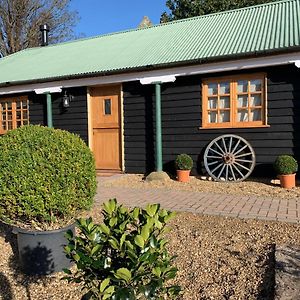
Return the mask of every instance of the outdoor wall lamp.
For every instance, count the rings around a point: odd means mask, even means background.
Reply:
[[[70,95],[67,95],[67,91],[65,91],[65,93],[62,99],[62,105],[64,108],[68,108],[70,106],[70,102],[73,100],[74,96]]]

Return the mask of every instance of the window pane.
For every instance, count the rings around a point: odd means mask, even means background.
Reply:
[[[219,104],[220,108],[230,108],[230,97],[220,97],[220,99]]]
[[[217,123],[217,112],[209,112],[208,115],[208,123]]]
[[[253,109],[252,111],[251,109],[250,116],[250,121],[260,121],[262,120],[261,111],[262,113],[261,109]]]
[[[248,95],[239,95],[238,98],[238,106],[239,108],[244,107],[248,107]]]
[[[248,110],[239,110],[237,116],[237,122],[244,122],[248,121]]]
[[[208,84],[208,94],[209,96],[213,95],[217,95],[218,93],[218,84],[216,83],[210,83],[212,84]]]
[[[250,83],[250,90],[251,92],[255,92],[262,91],[262,80],[260,79],[256,79],[258,80],[251,80]]]
[[[208,109],[216,109],[217,107],[217,97],[212,97],[208,98]]]
[[[261,95],[251,95],[250,98],[250,106],[261,106],[262,104],[261,99]]]
[[[237,86],[238,93],[241,93],[248,92],[248,80],[243,80],[236,82],[238,83]]]
[[[7,109],[12,109],[12,103],[11,102],[7,102]]]
[[[104,102],[104,114],[107,115],[111,115],[111,99],[105,99]]]
[[[220,123],[227,122],[231,121],[230,120],[230,111],[220,111]]]
[[[230,92],[230,83],[228,82],[224,82],[220,83],[220,89],[219,94],[229,94]]]

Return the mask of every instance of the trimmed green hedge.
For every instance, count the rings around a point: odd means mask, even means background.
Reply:
[[[39,224],[58,222],[75,217],[80,210],[91,208],[96,191],[96,174],[93,154],[81,138],[66,131],[33,125],[29,125],[10,131],[0,138],[0,214],[1,218],[15,222],[29,223],[33,221]]]
[[[277,173],[277,174],[282,175],[294,174],[295,173],[298,171],[298,164],[297,162],[292,156],[288,155],[282,155],[278,156],[274,163],[274,168]]]

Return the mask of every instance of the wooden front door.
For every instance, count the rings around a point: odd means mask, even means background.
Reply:
[[[91,88],[90,92],[91,100],[91,112],[93,132],[93,150],[96,162],[96,167],[98,170],[119,171],[121,170],[121,157],[120,128],[121,130],[120,121],[120,86],[113,86],[109,87],[99,87]]]

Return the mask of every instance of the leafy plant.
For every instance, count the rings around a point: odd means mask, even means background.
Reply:
[[[193,161],[191,157],[189,155],[185,154],[181,154],[176,157],[175,164],[177,170],[191,170],[193,166]]]
[[[297,172],[298,170],[298,164],[297,162],[292,156],[288,155],[282,155],[278,156],[274,163],[274,168],[277,173],[278,174],[282,175],[293,174]]]
[[[53,227],[55,223],[64,222],[76,216],[78,211],[89,208],[92,204],[96,189],[96,179],[94,158],[92,152],[80,137],[66,131],[34,125],[29,125],[10,131],[0,138],[0,217],[8,221],[24,224],[43,229]]]
[[[91,218],[85,219],[81,218],[76,222],[80,232],[75,238],[70,230],[67,235],[69,243],[65,248],[66,256],[77,264],[77,270],[73,273],[69,270],[64,270],[68,275],[64,278],[71,282],[83,283],[86,293],[84,299],[111,299],[115,300],[128,299],[165,299],[164,297],[176,298],[180,291],[180,286],[166,286],[166,282],[176,276],[177,269],[171,265],[174,258],[169,255],[166,247],[167,241],[162,237],[167,229],[166,224],[175,214],[165,210],[160,210],[159,204],[149,205],[145,209],[135,208],[130,210],[118,204],[116,199],[112,199],[104,203],[102,212],[104,219],[102,224],[94,224]]]

